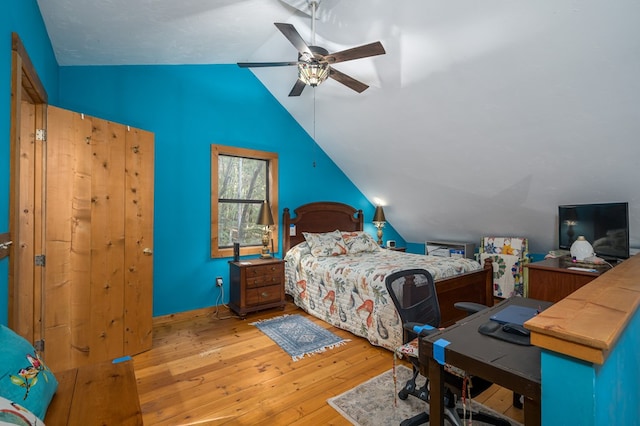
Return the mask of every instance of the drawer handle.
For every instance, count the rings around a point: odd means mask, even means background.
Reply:
[[[269,296],[269,293],[265,292],[263,292],[262,291],[261,296],[266,298],[267,297]]]

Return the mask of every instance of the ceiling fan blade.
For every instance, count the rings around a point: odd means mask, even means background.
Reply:
[[[341,62],[357,59],[373,56],[384,54],[386,53],[384,48],[380,42],[376,42],[345,50],[327,55],[324,59],[331,64]]]
[[[369,86],[331,67],[330,68],[329,77],[341,83],[355,91],[361,93],[369,87]]]
[[[255,62],[257,63],[249,62],[244,63],[240,62],[236,64],[240,67],[246,68],[255,67],[268,67],[289,66],[298,65],[298,64],[297,60],[296,62]]]
[[[288,96],[300,96],[302,92],[306,85],[306,84],[299,79],[297,79],[296,82],[293,87]]]
[[[312,57],[314,56],[310,49],[292,24],[282,23],[273,23],[282,33],[294,46],[300,53],[306,53]]]

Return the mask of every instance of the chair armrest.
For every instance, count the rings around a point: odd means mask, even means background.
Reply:
[[[403,328],[411,333],[415,335],[422,336],[426,336],[435,332],[439,330],[427,324],[415,322],[409,322],[404,324],[403,323]]]
[[[479,312],[488,308],[488,306],[472,302],[456,302],[455,304],[454,302],[454,307],[460,310],[462,310],[468,313],[469,315],[472,314]]]

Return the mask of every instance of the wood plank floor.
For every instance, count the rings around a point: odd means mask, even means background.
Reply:
[[[373,346],[364,340],[309,316],[289,302],[284,313],[297,313],[308,317],[314,322],[351,341],[344,345],[295,362],[265,335],[249,323],[257,320],[283,315],[282,310],[273,310],[250,314],[245,321],[237,318],[217,319],[229,313],[219,314],[209,311],[206,315],[156,320],[154,327],[153,349],[133,357],[142,412],[145,425],[255,425],[259,424],[280,425],[348,425],[349,423],[327,404],[326,399],[342,393],[391,368],[394,358],[390,351]],[[523,411],[512,407],[512,393],[495,385],[475,399],[480,402],[522,423]]]

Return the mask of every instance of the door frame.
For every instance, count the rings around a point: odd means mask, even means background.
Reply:
[[[32,343],[42,339],[42,300],[43,278],[42,267],[35,266],[35,254],[43,254],[44,220],[44,203],[43,182],[45,174],[45,143],[36,136],[38,128],[46,135],[46,114],[48,99],[46,91],[17,32],[12,34],[11,109],[10,142],[10,167],[9,228],[13,242],[9,256],[8,297],[8,326]]]

